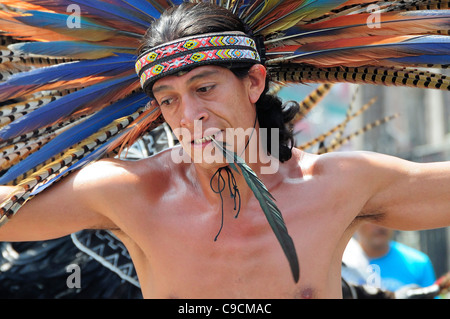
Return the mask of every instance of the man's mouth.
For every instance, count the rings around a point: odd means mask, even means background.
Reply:
[[[202,145],[211,141],[214,137],[215,140],[217,137],[221,132],[222,131],[218,131],[217,133],[210,135],[202,137],[204,138],[195,139],[191,142],[195,145]]]

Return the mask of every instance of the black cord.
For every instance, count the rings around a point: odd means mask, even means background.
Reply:
[[[223,169],[227,173],[228,181],[228,185],[231,196],[234,200],[234,210],[237,211],[235,218],[237,218],[239,214],[241,206],[241,198],[239,190],[237,186],[236,180],[232,171],[229,166],[225,166],[220,168],[215,172],[210,181],[210,187],[214,193],[218,193],[221,199],[221,225],[219,230],[213,241],[217,241],[217,239],[222,230],[223,226],[224,217],[223,206],[223,198],[222,193],[226,187],[224,178],[222,174]],[[213,186],[213,181],[216,175],[218,176],[217,187],[217,191]],[[247,148],[251,138],[253,134],[253,130],[246,144],[243,153]],[[253,129],[255,129],[257,120],[257,115],[256,115],[254,123]],[[221,181],[224,184],[221,187]],[[238,205],[236,200],[236,199],[238,199]]]
[[[239,190],[237,186],[235,178],[233,173],[229,166],[225,166],[220,168],[215,172],[210,181],[210,187],[214,193],[218,193],[221,199],[221,225],[219,230],[213,241],[216,241],[223,228],[224,215],[223,206],[223,198],[222,193],[225,189],[226,186],[224,176],[223,178],[222,173],[223,169],[227,173],[229,190],[232,198],[234,199],[234,210],[238,212],[235,216],[236,219],[239,214],[241,206],[241,199]],[[214,189],[213,182],[216,175],[218,175],[217,188],[218,189]]]

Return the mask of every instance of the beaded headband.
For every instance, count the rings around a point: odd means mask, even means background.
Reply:
[[[262,63],[255,41],[243,32],[233,31],[235,32],[225,32],[204,34],[195,36],[182,38],[150,49],[139,56],[136,62],[135,67],[136,72],[140,78],[140,82],[144,92],[148,86],[164,76],[171,75],[195,66],[235,62],[243,62]]]

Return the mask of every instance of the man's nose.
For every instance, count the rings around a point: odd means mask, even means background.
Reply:
[[[189,96],[185,96],[182,100],[182,116],[180,122],[180,127],[192,127],[195,121],[205,121],[208,117],[208,113],[202,104],[195,100],[196,99]]]

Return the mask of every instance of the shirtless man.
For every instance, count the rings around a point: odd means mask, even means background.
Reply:
[[[450,226],[450,163],[417,164],[393,157],[367,152],[336,153],[317,156],[294,149],[286,155],[283,149],[276,172],[258,175],[275,198],[296,248],[300,267],[300,280],[296,283],[292,278],[288,263],[255,197],[239,173],[234,175],[240,191],[241,202],[239,217],[235,219],[234,202],[226,188],[223,194],[223,228],[218,239],[214,241],[222,216],[222,200],[210,185],[212,176],[224,163],[206,161],[174,161],[173,148],[138,162],[125,162],[111,159],[99,161],[70,175],[26,204],[13,219],[0,229],[0,241],[28,241],[54,238],[84,229],[110,229],[124,242],[132,257],[145,298],[341,298],[341,257],[348,241],[359,224],[366,220],[404,231]],[[167,122],[175,132],[182,128],[191,134],[177,136],[184,151],[190,155],[197,147],[205,151],[213,144],[204,138],[214,134],[217,140],[225,140],[227,128],[256,129],[254,134],[236,146],[236,152],[248,161],[250,154],[246,144],[250,138],[260,141],[261,117],[255,124],[255,106],[266,88],[266,68],[254,62],[244,75],[237,76],[233,69],[209,63],[156,79],[145,90],[154,96]],[[196,28],[201,26],[207,14],[181,8],[172,13],[170,21],[182,20]],[[269,155],[262,155],[248,165],[258,174],[269,160],[274,162],[279,160]],[[225,26],[230,17],[222,17],[219,30],[210,28],[193,34],[231,30]],[[164,16],[150,34],[155,40],[157,31],[166,32]],[[12,191],[7,187],[1,187],[2,198]],[[201,135],[195,129],[195,123],[202,123]],[[169,37],[149,47],[173,40]]]

